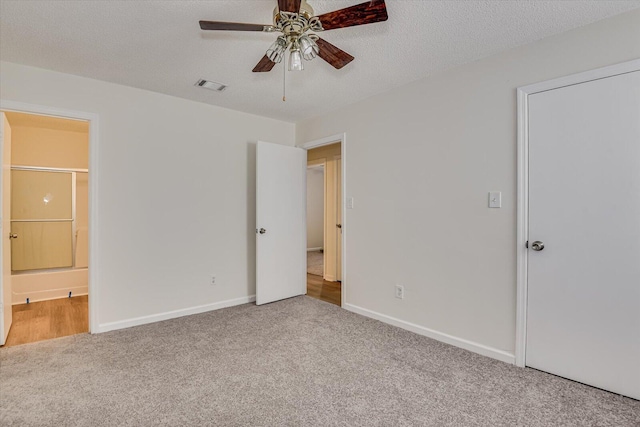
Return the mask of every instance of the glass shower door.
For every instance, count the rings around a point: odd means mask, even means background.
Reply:
[[[12,271],[17,271],[73,267],[73,239],[74,213],[73,198],[74,186],[73,173],[68,172],[12,169],[12,220],[11,224],[12,246]]]

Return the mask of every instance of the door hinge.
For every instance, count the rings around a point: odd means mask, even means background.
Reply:
[[[528,248],[529,242],[528,243],[528,239],[525,244],[525,248],[529,249]]]

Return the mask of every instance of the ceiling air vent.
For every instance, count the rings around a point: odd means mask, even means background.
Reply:
[[[220,92],[224,91],[227,87],[226,85],[219,83],[202,79],[201,79],[196,82],[195,86],[197,86],[205,88],[211,90]]]

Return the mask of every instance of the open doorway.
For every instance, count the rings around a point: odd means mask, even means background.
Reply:
[[[341,143],[339,142],[307,150],[307,295],[341,306],[342,294],[341,284],[342,278],[342,182]]]
[[[89,277],[89,122],[50,116],[9,111],[2,111],[2,211],[3,228],[2,244],[3,338],[6,347],[81,333],[89,332],[88,299]]]

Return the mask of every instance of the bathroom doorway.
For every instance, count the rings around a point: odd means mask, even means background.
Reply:
[[[2,118],[3,173],[2,177],[3,235],[2,241],[4,329],[4,346],[11,346],[82,333],[89,332],[89,309],[88,305],[89,279],[89,121],[71,119],[3,110]]]
[[[341,306],[342,294],[342,174],[341,143],[339,142],[307,150],[307,295]]]

